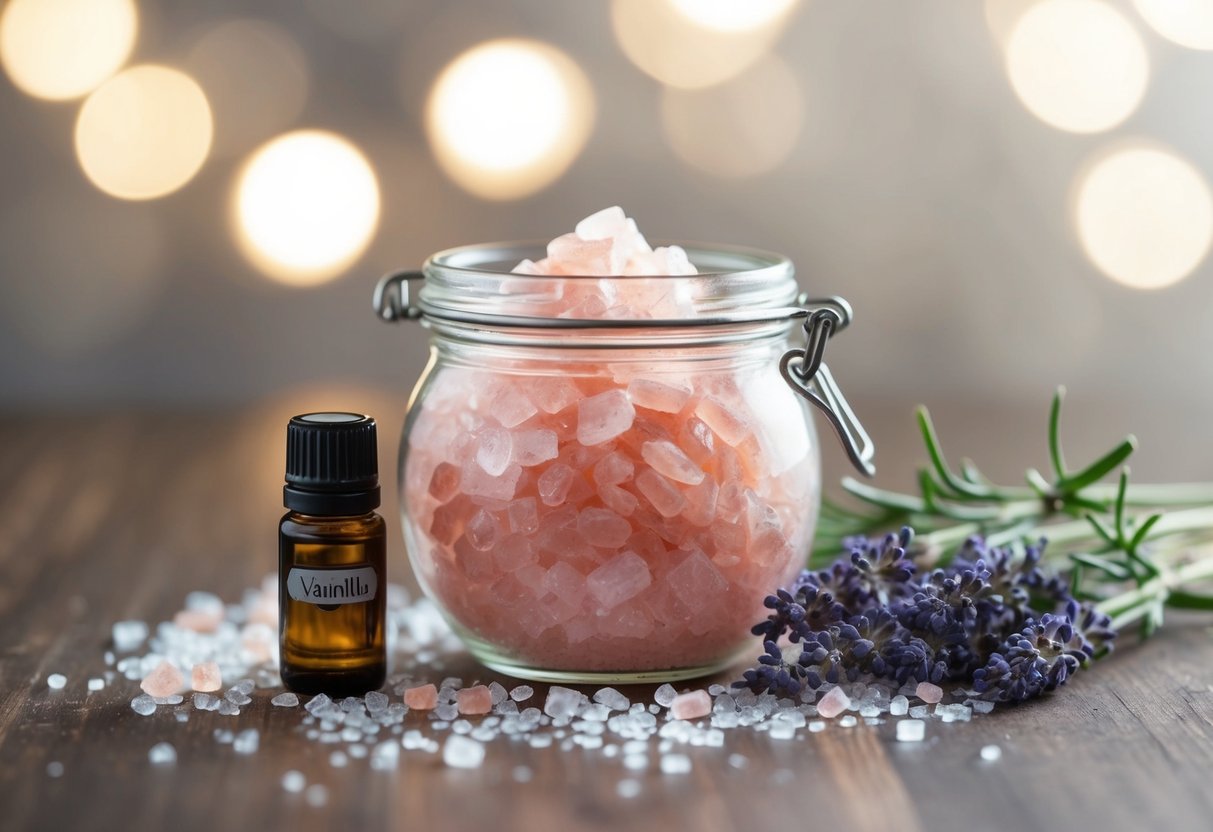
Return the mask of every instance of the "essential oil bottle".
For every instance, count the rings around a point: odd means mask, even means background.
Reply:
[[[280,673],[285,685],[295,692],[350,696],[381,688],[386,676],[385,620],[386,576],[386,525],[376,510],[380,504],[375,420],[352,412],[308,413],[292,418],[288,425],[284,505],[288,509],[279,526]]]

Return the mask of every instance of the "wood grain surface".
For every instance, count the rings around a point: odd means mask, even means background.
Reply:
[[[395,523],[391,468],[403,405],[399,398],[311,392],[240,411],[27,415],[0,418],[0,633],[0,830],[476,829],[1007,830],[1213,829],[1213,640],[1207,619],[1173,617],[1154,642],[1127,647],[1056,695],[961,724],[930,723],[924,744],[896,743],[889,725],[839,728],[785,742],[744,730],[727,731],[724,749],[688,748],[694,769],[683,776],[628,772],[598,751],[534,749],[520,743],[492,742],[482,769],[450,770],[434,755],[405,751],[395,771],[372,771],[363,759],[337,770],[326,762],[331,748],[307,741],[298,730],[300,712],[270,707],[264,691],[237,719],[191,710],[188,723],[178,724],[167,707],[144,719],[128,706],[138,687],[123,680],[96,693],[86,691],[87,678],[102,673],[111,623],[122,619],[167,620],[190,590],[206,589],[232,600],[274,569],[285,418],[313,407],[358,407],[381,417],[386,516]],[[317,808],[279,786],[288,768],[329,787],[328,805]],[[260,728],[260,752],[245,757],[212,739],[214,728]],[[179,755],[175,767],[150,766],[147,750],[158,741],[172,742]],[[883,464],[908,466],[915,457],[908,441],[881,448]],[[390,544],[394,579],[411,583],[397,528]],[[466,659],[440,675],[501,679]],[[640,794],[626,800],[616,792],[621,778],[638,778]],[[982,762],[978,752],[987,743],[1002,747],[1001,761]],[[69,677],[65,690],[51,691],[44,680],[55,671]],[[651,688],[628,688],[634,701],[651,695]],[[534,772],[529,782],[516,782],[518,765]],[[48,776],[50,762],[62,763],[62,777]],[[405,727],[424,726],[424,718],[411,714]]]

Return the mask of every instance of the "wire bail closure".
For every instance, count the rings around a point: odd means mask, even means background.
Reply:
[[[853,313],[849,303],[840,297],[807,300],[803,297],[799,300],[807,313],[804,319],[805,347],[785,352],[780,361],[780,372],[793,391],[820,409],[833,427],[851,462],[864,475],[871,478],[875,473],[875,446],[850,406],[823,359],[825,349],[830,337],[845,329],[851,322]]]
[[[875,476],[874,444],[850,406],[823,359],[826,346],[832,336],[846,329],[853,317],[852,309],[845,299],[837,297],[809,300],[803,295],[797,299],[798,306],[766,310],[766,315],[756,319],[804,318],[805,347],[786,351],[780,361],[780,373],[794,392],[820,409],[831,424],[853,465],[866,477]],[[426,277],[421,271],[402,271],[386,275],[378,282],[373,295],[373,307],[377,315],[386,322],[421,319],[427,312],[419,303],[419,290]],[[504,316],[493,320],[497,324],[507,326],[584,326],[586,322],[574,320],[552,321],[541,319]],[[720,318],[712,321],[647,321],[648,325],[731,323],[736,318]],[[637,325],[627,321],[614,320],[597,322],[615,328]]]

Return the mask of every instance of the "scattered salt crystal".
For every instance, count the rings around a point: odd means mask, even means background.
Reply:
[[[372,714],[377,714],[385,712],[390,705],[390,701],[388,696],[378,691],[370,691],[365,695],[364,699],[366,710]]]
[[[298,706],[299,702],[298,696],[291,692],[285,692],[274,696],[271,700],[271,705],[279,707],[294,707]]]
[[[943,696],[943,689],[936,685],[928,682],[920,682],[916,688],[915,695],[924,702],[931,704],[940,702]]]
[[[191,686],[194,691],[211,692],[219,690],[222,686],[222,680],[220,670],[216,662],[210,661],[193,665],[191,672]]]
[[[483,762],[485,755],[485,746],[481,743],[461,735],[451,735],[444,743],[442,753],[444,763],[450,767],[471,769],[479,767]]]
[[[130,652],[135,650],[147,639],[149,632],[148,626],[145,622],[137,620],[118,621],[113,625],[111,633],[115,649],[119,652]]]
[[[313,784],[306,789],[305,796],[305,800],[312,808],[320,808],[327,804],[329,795],[327,787],[321,784]]]
[[[980,751],[980,757],[983,761],[990,762],[996,762],[1002,757],[1002,751],[999,745],[990,744],[982,747]]]
[[[175,748],[170,744],[166,742],[160,742],[155,745],[149,750],[148,755],[149,761],[154,765],[172,765],[176,763],[177,755]]]
[[[142,694],[131,700],[131,708],[138,714],[142,716],[147,716],[155,712],[157,706],[155,700],[150,696],[146,694]]]
[[[624,799],[632,799],[638,796],[641,791],[641,783],[637,780],[629,778],[625,778],[618,782],[616,789],[618,796]]]
[[[98,677],[93,677],[88,680],[87,689],[91,692],[95,692],[104,689],[105,685],[105,679]]]
[[[688,756],[681,754],[667,754],[661,758],[660,769],[663,774],[686,774],[690,772],[692,768],[692,762]]]
[[[917,719],[903,719],[897,723],[896,734],[897,740],[903,742],[915,742],[922,741],[925,736],[925,722]]]
[[[677,696],[677,690],[668,684],[663,684],[654,692],[654,701],[659,705],[663,707],[669,707],[673,702]]]
[[[899,694],[892,699],[889,704],[889,713],[893,716],[905,716],[908,711],[908,699],[904,696]]]
[[[676,696],[671,704],[670,711],[672,717],[677,720],[687,720],[700,718],[709,715],[712,709],[712,700],[705,690],[697,690]]]
[[[46,771],[48,776],[52,778],[58,778],[63,775],[65,768],[62,762],[55,761],[47,763]]]
[[[234,738],[232,745],[235,752],[240,754],[249,755],[256,753],[259,747],[259,733],[257,729],[248,729],[240,731]]]
[[[163,660],[143,678],[140,686],[143,691],[152,697],[164,697],[177,693],[183,689],[185,683],[184,676],[172,663]]]
[[[406,689],[404,693],[404,704],[411,710],[430,710],[436,707],[438,700],[438,692],[434,684],[429,684]]]
[[[47,676],[47,683],[48,687],[54,690],[59,690],[65,687],[67,680],[63,674],[54,673]]]
[[[834,687],[824,695],[817,704],[818,714],[824,718],[831,719],[842,713],[850,707],[850,699],[841,687]]]
[[[543,711],[549,716],[554,718],[565,718],[574,716],[582,705],[585,698],[580,692],[571,689],[558,686],[552,686],[545,701]]]
[[[306,778],[302,772],[295,770],[289,770],[281,777],[281,783],[283,790],[289,793],[301,793],[304,789],[306,785]]]
[[[603,705],[612,710],[627,711],[631,704],[628,698],[614,688],[607,687],[601,689],[594,694],[593,701]]]

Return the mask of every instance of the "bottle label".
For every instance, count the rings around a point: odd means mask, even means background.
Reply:
[[[292,599],[325,607],[365,602],[375,599],[377,592],[377,575],[371,566],[351,568],[313,569],[292,567],[288,575],[287,592]]]

